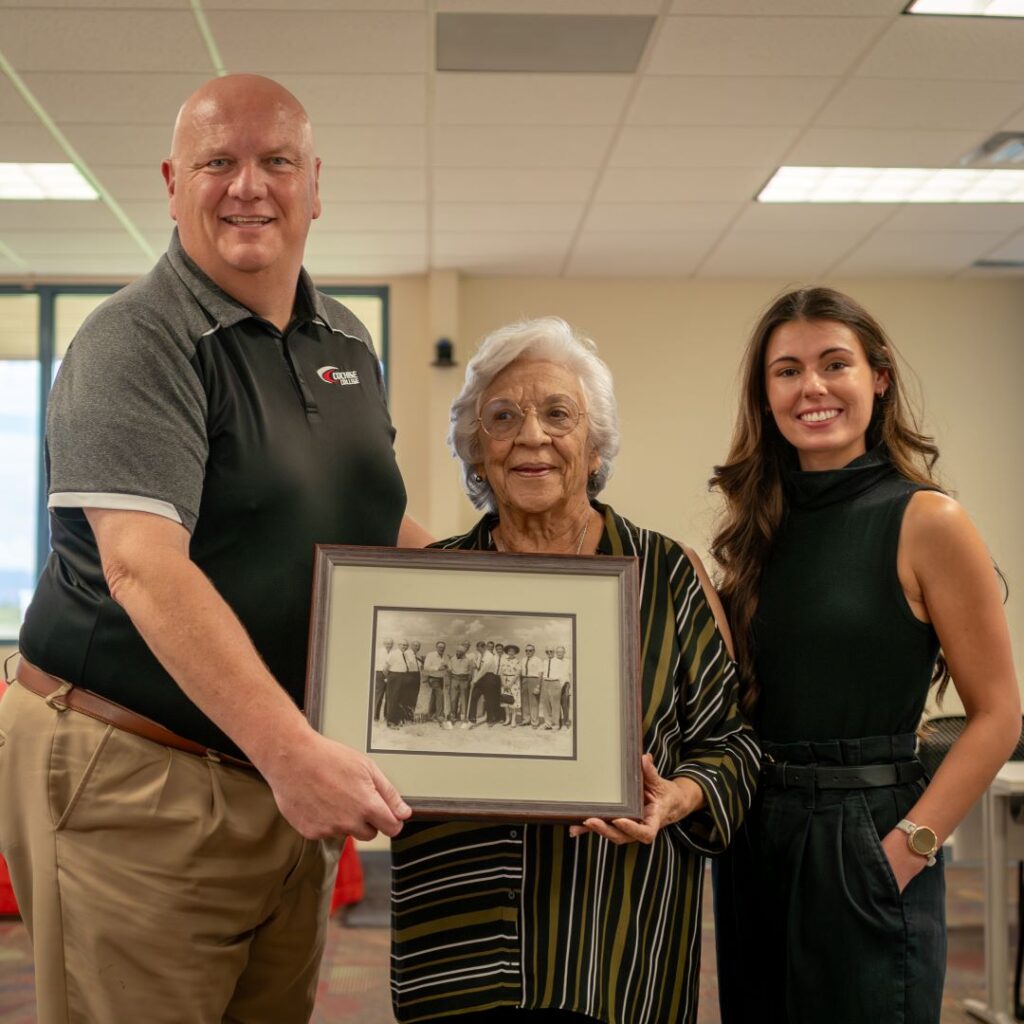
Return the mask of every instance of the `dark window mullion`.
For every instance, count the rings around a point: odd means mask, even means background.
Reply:
[[[57,289],[39,285],[39,319],[38,336],[40,371],[39,430],[39,450],[37,496],[36,565],[37,578],[42,572],[50,550],[47,484],[45,468],[45,428],[48,397],[52,382],[55,341],[55,305]]]

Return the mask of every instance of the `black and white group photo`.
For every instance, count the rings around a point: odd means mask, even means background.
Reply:
[[[574,758],[576,750],[575,615],[375,607],[372,642],[373,666],[368,705],[369,750],[555,758]]]

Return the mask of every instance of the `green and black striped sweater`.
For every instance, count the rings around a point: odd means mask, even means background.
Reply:
[[[606,519],[598,554],[636,556],[639,562],[644,747],[664,777],[688,776],[704,789],[707,807],[661,832],[653,844],[617,846],[593,834],[571,840],[566,826],[437,822],[409,824],[393,842],[392,993],[396,1018],[404,1024],[504,1007],[565,1008],[614,1024],[688,1024],[696,1019],[703,860],[725,849],[750,803],[756,783],[759,753],[756,741],[738,709],[735,673],[693,567],[678,542],[631,524],[607,506],[596,505]],[[437,544],[450,549],[491,549],[495,516],[485,516],[470,533]]]

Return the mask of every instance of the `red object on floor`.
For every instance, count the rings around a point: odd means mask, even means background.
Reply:
[[[17,915],[18,911],[10,881],[9,872],[3,858],[0,856],[0,916]],[[0,677],[0,698],[7,688],[5,681]]]
[[[332,913],[341,906],[359,902],[364,898],[364,883],[362,867],[354,844],[351,838],[347,838],[341,854],[336,882],[331,905]]]
[[[352,839],[347,839],[340,858],[337,878],[331,904],[331,913],[341,906],[361,901],[364,894],[363,871]],[[0,856],[0,916],[18,915],[18,910],[10,880],[9,871],[4,860]],[[0,697],[6,688],[4,681],[0,678]]]

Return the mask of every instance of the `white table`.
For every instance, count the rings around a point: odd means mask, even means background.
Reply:
[[[984,930],[987,1001],[964,1000],[964,1009],[972,1017],[990,1024],[1014,1024],[1008,978],[1010,964],[1007,871],[1011,847],[1019,854],[1020,833],[1024,833],[1024,826],[1013,822],[1011,816],[1011,798],[1024,798],[1024,761],[1010,762],[1001,769],[984,796],[982,804],[983,858],[985,898],[985,917]]]

